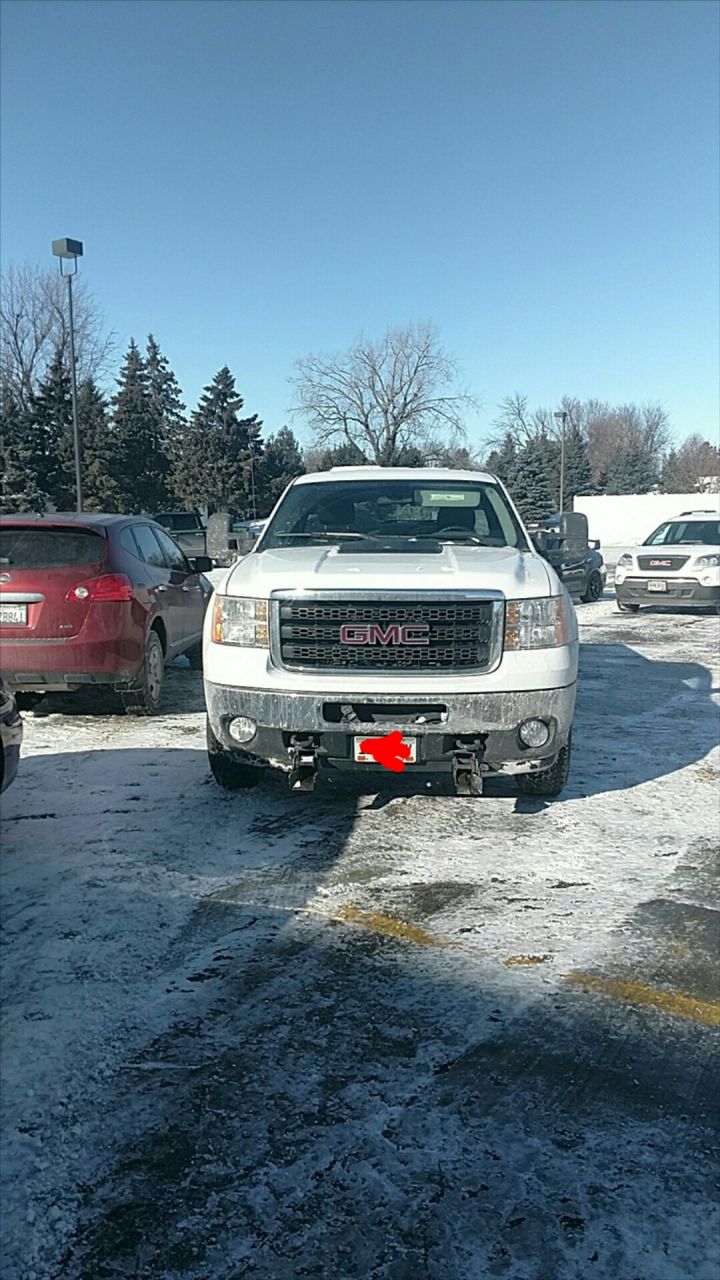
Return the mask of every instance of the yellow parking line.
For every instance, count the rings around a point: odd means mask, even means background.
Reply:
[[[709,1026],[720,1026],[720,1001],[705,1001],[686,995],[649,987],[637,982],[606,978],[599,975],[581,972],[572,972],[564,976],[568,982],[582,987],[584,991],[607,996],[630,1003],[656,1008],[664,1012],[691,1019]]]
[[[452,947],[457,945],[439,936],[430,934],[423,929],[378,912],[367,912],[350,905],[342,907],[330,917],[336,922],[354,925],[389,937],[429,947]]]
[[[585,992],[602,995],[632,1004],[645,1006],[711,1026],[720,1026],[720,1001],[704,1001],[688,995],[652,988],[638,982],[615,979],[580,971],[573,971],[563,976],[565,981],[582,988]],[[379,912],[365,911],[348,904],[327,915],[332,922],[350,925],[391,938],[428,947],[464,950],[463,944],[439,935],[434,935],[419,927]],[[550,954],[516,954],[507,958],[503,964],[513,967],[525,967],[544,963],[553,958]],[[313,910],[312,914],[325,915],[322,911]]]

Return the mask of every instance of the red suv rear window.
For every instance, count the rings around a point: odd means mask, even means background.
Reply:
[[[98,564],[104,559],[105,540],[98,534],[91,531],[54,527],[4,526],[0,526],[0,570],[6,566],[18,569],[49,569]]]

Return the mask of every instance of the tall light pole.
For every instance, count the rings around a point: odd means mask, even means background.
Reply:
[[[561,441],[560,464],[560,481],[559,512],[562,516],[564,509],[564,490],[565,468],[565,450],[567,411],[556,411],[553,415],[555,419],[561,423]]]
[[[52,253],[59,259],[60,275],[67,280],[68,292],[71,386],[76,484],[76,505],[78,513],[83,511],[81,448],[77,404],[76,365],[75,352],[72,283],[73,276],[77,274],[77,258],[83,255],[83,243],[77,240],[65,238],[52,242]],[[74,264],[74,270],[63,272],[63,260],[71,260]]]

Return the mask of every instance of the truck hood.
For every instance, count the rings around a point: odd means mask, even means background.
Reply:
[[[440,554],[339,552],[334,546],[308,546],[277,549],[251,553],[235,565],[218,589],[224,595],[264,598],[275,592],[298,590],[313,591],[357,590],[410,591],[487,590],[500,591],[508,600],[561,594],[563,588],[554,572],[538,554],[508,547],[486,548],[444,544]]]

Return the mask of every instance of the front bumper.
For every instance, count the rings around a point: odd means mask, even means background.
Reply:
[[[576,684],[554,689],[500,693],[475,693],[389,696],[332,692],[316,693],[277,692],[224,686],[205,681],[205,695],[211,729],[224,748],[242,759],[249,757],[290,766],[294,740],[310,741],[321,763],[332,768],[383,770],[381,765],[355,763],[353,759],[354,737],[379,737],[396,730],[417,740],[417,762],[408,769],[442,772],[452,767],[453,754],[458,748],[482,740],[483,765],[493,771],[510,773],[529,772],[550,765],[568,739],[575,705]],[[518,725],[530,718],[543,719],[550,727],[550,736],[543,748],[526,748],[518,738]],[[246,716],[258,725],[255,736],[242,748],[229,736],[228,725],[235,716]]]
[[[659,573],[654,577],[626,576],[619,582],[616,576],[615,585],[616,597],[620,602],[652,605],[658,607],[671,607],[681,604],[705,606],[720,605],[720,585],[702,585],[697,579],[664,577]],[[667,591],[648,591],[648,582],[658,580],[666,582]]]

